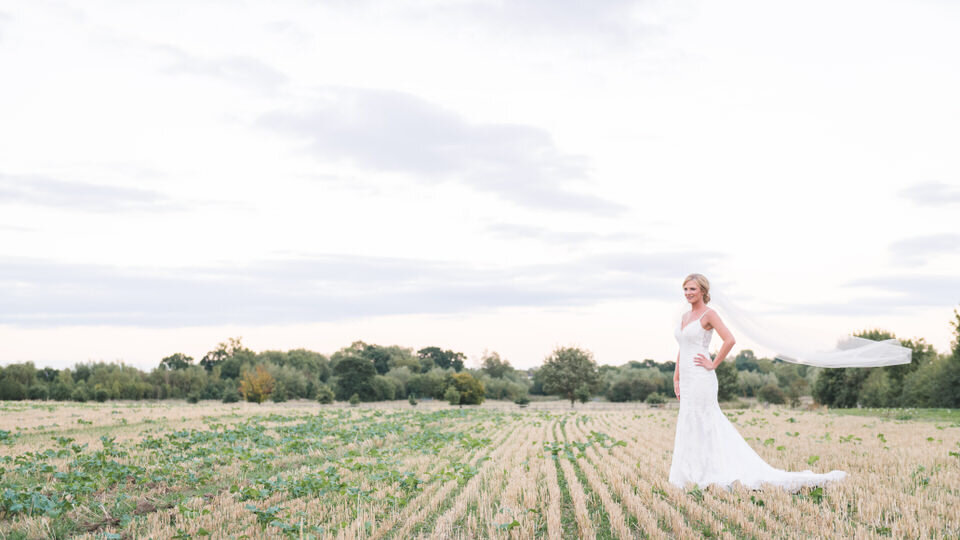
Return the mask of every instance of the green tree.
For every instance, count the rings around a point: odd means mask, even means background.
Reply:
[[[748,349],[739,351],[734,360],[735,367],[739,371],[758,371],[759,368],[756,356],[752,350]]]
[[[443,370],[439,368],[434,368],[426,373],[412,376],[407,382],[406,389],[408,395],[413,395],[419,397],[431,397],[437,399],[443,399],[447,381],[447,373]]]
[[[290,398],[286,388],[285,384],[280,380],[276,380],[273,390],[270,394],[270,398],[273,402],[278,403],[286,402]]]
[[[858,397],[859,404],[866,407],[887,407],[892,401],[892,388],[889,373],[881,369],[873,370],[865,380]]]
[[[377,396],[372,384],[377,372],[372,362],[368,359],[358,356],[348,356],[339,359],[334,368],[334,374],[337,378],[337,387],[336,393],[337,399],[346,400],[356,393],[362,401],[373,401]]]
[[[9,364],[6,368],[3,368],[2,377],[4,379],[15,381],[27,388],[37,383],[37,370],[32,362],[27,362],[23,363]]]
[[[659,384],[655,381],[649,378],[638,375],[632,375],[618,380],[609,387],[605,394],[608,400],[612,402],[645,401],[646,397],[655,392],[659,389]]]
[[[902,345],[912,350],[912,362],[905,364],[876,368],[841,368],[823,369],[817,377],[813,387],[813,397],[819,403],[836,408],[851,408],[859,405],[892,407],[897,406],[926,406],[916,403],[919,398],[925,404],[927,401],[921,397],[929,391],[927,387],[918,394],[918,382],[930,380],[930,373],[925,373],[916,377],[907,390],[907,382],[910,377],[925,366],[936,362],[937,355],[933,347],[922,339],[900,340]],[[883,330],[874,329],[857,332],[854,336],[879,341],[896,338],[894,334]],[[869,395],[864,395],[865,386],[870,381]],[[873,375],[878,371],[883,371],[884,375]]]
[[[786,393],[790,406],[795,408],[800,406],[801,402],[801,397],[807,393],[809,389],[809,382],[804,378],[798,378],[790,383]]]
[[[482,370],[488,374],[491,378],[503,378],[509,373],[513,371],[513,369],[508,360],[503,360],[497,352],[491,352],[484,355],[481,360]]]
[[[391,357],[389,351],[383,347],[375,345],[367,345],[362,354],[362,356],[370,360],[373,364],[378,374],[381,375],[386,374],[389,370]]]
[[[738,372],[733,363],[725,361],[722,361],[715,370],[718,382],[718,400],[725,401],[732,399],[737,395],[739,390],[738,377]]]
[[[459,404],[464,405],[481,404],[485,398],[485,390],[483,384],[467,372],[454,373],[450,377],[448,387],[456,389],[460,397]]]
[[[774,404],[782,404],[786,403],[786,395],[777,385],[767,385],[760,389],[758,393],[758,397],[762,402]]]
[[[28,398],[32,400],[46,400],[48,396],[48,390],[46,386],[39,384],[33,386],[28,389]]]
[[[375,398],[376,400],[385,401],[393,400],[396,398],[397,386],[392,378],[381,375],[375,375],[371,381],[371,385],[374,391]]]
[[[420,360],[431,360],[435,366],[445,369],[451,368],[458,372],[462,371],[464,367],[464,361],[467,357],[462,353],[449,350],[444,350],[438,347],[432,346],[420,349],[417,353]]]
[[[935,362],[931,370],[935,372],[932,382],[928,405],[934,407],[960,408],[960,314],[954,309],[954,320],[950,322],[954,328],[954,336],[951,353],[943,356]]]
[[[55,380],[50,387],[50,398],[59,401],[70,401],[73,390],[74,382],[70,369],[64,369],[59,371]]]
[[[241,337],[230,338],[225,342],[218,344],[217,348],[209,352],[198,363],[209,373],[217,366],[221,366],[221,373],[224,378],[236,379],[240,377],[245,366],[253,366],[256,362],[256,354],[242,345]]]
[[[538,371],[538,376],[543,380],[543,389],[546,393],[558,395],[571,401],[571,407],[573,407],[577,398],[576,391],[582,387],[587,388],[588,392],[592,391],[601,383],[597,364],[590,352],[574,347],[557,347]]]
[[[162,359],[160,365],[165,368],[170,370],[185,369],[192,365],[194,359],[191,357],[182,353],[176,353]]]
[[[0,382],[0,400],[24,400],[27,396],[27,387],[18,381],[13,379],[3,378]]]
[[[444,394],[444,399],[451,405],[461,405],[461,396],[459,392],[453,386],[449,386],[446,390]]]
[[[330,389],[330,387],[324,384],[319,387],[316,392],[316,398],[319,403],[324,404],[329,404],[333,402],[335,397],[334,391]]]

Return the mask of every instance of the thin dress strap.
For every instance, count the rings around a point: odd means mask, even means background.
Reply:
[[[699,316],[697,320],[703,319],[702,318],[711,308],[710,309],[709,307],[705,309],[703,313]]]

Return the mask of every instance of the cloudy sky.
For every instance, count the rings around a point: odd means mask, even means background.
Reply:
[[[703,272],[740,305],[809,339],[830,342],[851,331],[879,327],[949,348],[951,310],[960,304],[960,167],[955,150],[960,146],[959,4],[943,1],[733,2],[412,0],[301,2],[0,2],[0,363],[28,361],[59,367],[87,360],[121,361],[148,368],[173,351],[199,356],[232,335],[256,350],[304,347],[329,353],[355,340],[417,347],[436,345],[463,351],[476,363],[485,349],[498,351],[516,366],[536,366],[556,345],[586,346],[602,364],[676,356],[672,328],[683,305],[679,281],[689,272]]]

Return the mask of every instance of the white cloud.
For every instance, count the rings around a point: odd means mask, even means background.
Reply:
[[[890,249],[891,256],[895,264],[901,265],[916,266],[922,265],[929,259],[944,255],[960,256],[960,234],[950,233],[937,234],[912,237],[899,240],[891,244]]]
[[[260,118],[257,124],[291,136],[304,143],[311,154],[322,160],[349,160],[355,165],[373,170],[405,173],[414,178],[435,182],[445,180],[458,181],[478,190],[494,193],[505,200],[524,206],[555,210],[581,211],[606,215],[622,212],[625,207],[589,193],[575,192],[563,187],[567,182],[585,180],[589,174],[583,157],[565,154],[558,149],[545,131],[529,126],[502,124],[471,124],[456,114],[411,95],[401,92],[352,88],[327,88],[304,108],[271,111]]]
[[[20,204],[36,206],[47,206],[79,211],[94,212],[152,211],[177,209],[179,205],[156,192],[142,189],[73,181],[65,181],[37,175],[18,175],[0,174],[0,205],[13,205]]]
[[[127,325],[151,327],[193,326],[197,325],[302,323],[399,314],[468,313],[506,307],[586,306],[605,300],[640,298],[663,300],[673,296],[676,278],[690,260],[710,261],[715,255],[694,253],[655,253],[647,254],[618,254],[577,259],[561,265],[537,265],[502,268],[478,268],[444,262],[344,255],[253,263],[249,265],[171,269],[128,268],[8,258],[0,261],[0,324],[31,326],[86,325]]]
[[[926,206],[945,206],[960,203],[960,186],[947,184],[942,182],[926,182],[913,185],[901,191],[901,194],[915,204]]]
[[[252,57],[235,55],[207,58],[188,53],[179,48],[168,45],[154,45],[153,49],[162,53],[172,59],[171,64],[164,68],[165,72],[175,75],[191,75],[215,78],[243,87],[259,88],[265,91],[274,91],[287,81],[287,77],[275,68],[258,59]]]

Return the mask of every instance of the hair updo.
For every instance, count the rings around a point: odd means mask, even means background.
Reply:
[[[695,281],[699,287],[702,293],[703,301],[707,305],[710,301],[710,293],[709,295],[710,284],[707,278],[701,274],[697,273],[694,273],[687,276],[683,281],[683,285],[690,281]]]

